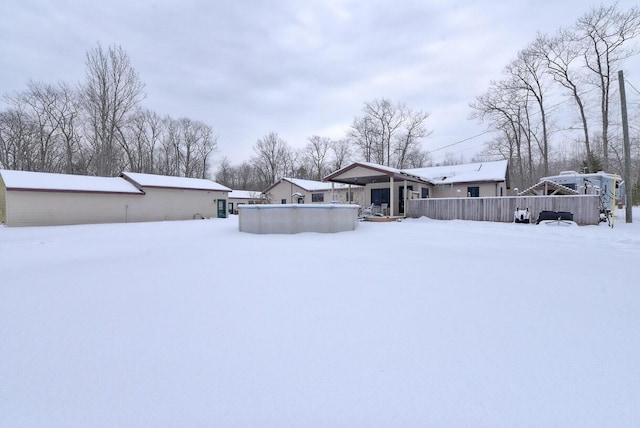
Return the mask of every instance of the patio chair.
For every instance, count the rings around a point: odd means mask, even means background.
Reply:
[[[381,215],[384,216],[388,216],[388,204],[386,203],[382,203],[381,206]]]

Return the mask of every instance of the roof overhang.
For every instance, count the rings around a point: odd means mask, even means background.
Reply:
[[[403,172],[399,170],[382,166],[356,162],[333,173],[325,177],[323,181],[347,184],[352,185],[364,185],[376,183],[389,183],[392,179],[395,181],[406,181],[429,184],[429,182],[423,178]]]

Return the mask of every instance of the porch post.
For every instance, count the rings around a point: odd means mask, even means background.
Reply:
[[[390,175],[390,191],[389,214],[392,218],[394,215],[394,211],[395,207],[394,202],[394,177]]]
[[[334,188],[335,183],[333,182],[331,182],[331,201],[329,202],[333,203],[335,201]]]
[[[408,207],[408,196],[407,181],[405,178],[404,183],[404,213],[403,213],[405,218],[407,217]]]

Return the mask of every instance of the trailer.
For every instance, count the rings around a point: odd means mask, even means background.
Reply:
[[[554,182],[571,189],[575,191],[579,194],[590,195],[599,195],[603,206],[609,209],[613,208],[614,204],[620,202],[624,203],[625,194],[624,187],[625,183],[619,175],[600,171],[596,173],[579,173],[575,171],[562,171],[559,175],[544,177],[540,179],[541,182],[546,181]]]

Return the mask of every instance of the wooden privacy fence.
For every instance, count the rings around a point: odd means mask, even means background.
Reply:
[[[460,198],[444,198],[414,199],[408,201],[408,217],[417,218],[424,216],[434,219],[443,220],[451,220],[455,219],[479,221],[513,222],[515,208],[524,209],[529,208],[531,222],[535,222],[540,212],[545,210],[554,211],[567,211],[572,213],[574,221],[581,225],[598,225],[600,216],[599,209],[599,197],[595,195],[579,195],[577,196],[524,196],[502,197]]]

